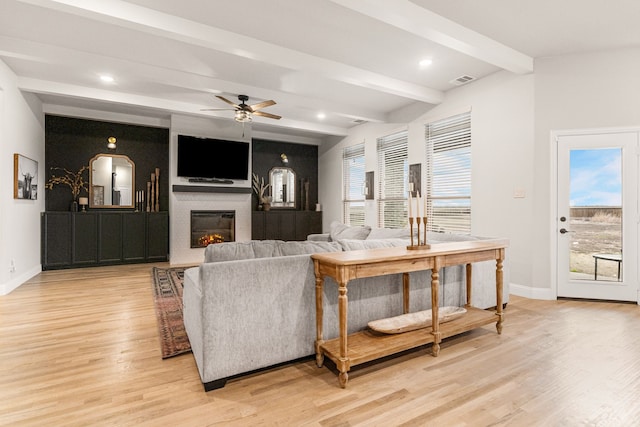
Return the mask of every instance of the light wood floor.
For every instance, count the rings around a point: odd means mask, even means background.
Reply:
[[[150,264],[140,265],[44,272],[0,300],[0,425],[67,426],[137,425],[148,426],[273,426],[397,426],[637,426],[640,422],[640,307],[632,304],[564,300],[556,301],[536,301],[512,296],[507,308],[503,334],[498,336],[491,325],[444,342],[439,357],[433,358],[427,347],[351,372],[347,389],[340,389],[335,373],[308,360],[231,381],[223,389],[204,393],[191,353],[161,360],[150,282]]]

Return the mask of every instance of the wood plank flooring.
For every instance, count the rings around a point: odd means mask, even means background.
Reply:
[[[224,389],[204,393],[192,355],[188,353],[162,361],[151,290],[151,264],[43,272],[5,297],[0,295],[0,425],[5,426],[277,426],[637,426],[640,422],[640,308],[634,304],[567,300],[537,301],[512,296],[506,311],[503,335],[497,335],[493,324],[444,341],[438,358],[431,357],[428,346],[351,371],[347,389],[340,389],[335,372],[326,367],[317,368],[311,359],[229,381]]]

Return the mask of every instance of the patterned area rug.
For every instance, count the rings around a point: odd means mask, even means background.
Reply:
[[[183,318],[183,304],[182,300],[183,288],[184,272],[187,267],[180,267],[166,268],[152,267],[152,282],[156,316],[158,324],[162,355],[163,359],[171,357],[191,351],[191,347],[184,327]]]

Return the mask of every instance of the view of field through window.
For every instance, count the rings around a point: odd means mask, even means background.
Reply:
[[[621,150],[617,148],[606,149],[572,150],[570,158],[570,204],[571,208],[569,226],[571,243],[570,250],[570,278],[595,280],[596,257],[598,257],[597,272],[597,280],[619,280],[618,275],[619,262],[611,259],[622,254],[622,207]]]

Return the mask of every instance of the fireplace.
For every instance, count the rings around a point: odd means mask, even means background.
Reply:
[[[191,248],[199,248],[208,246],[209,244],[235,241],[235,211],[225,210],[208,211],[198,210],[191,210]]]

